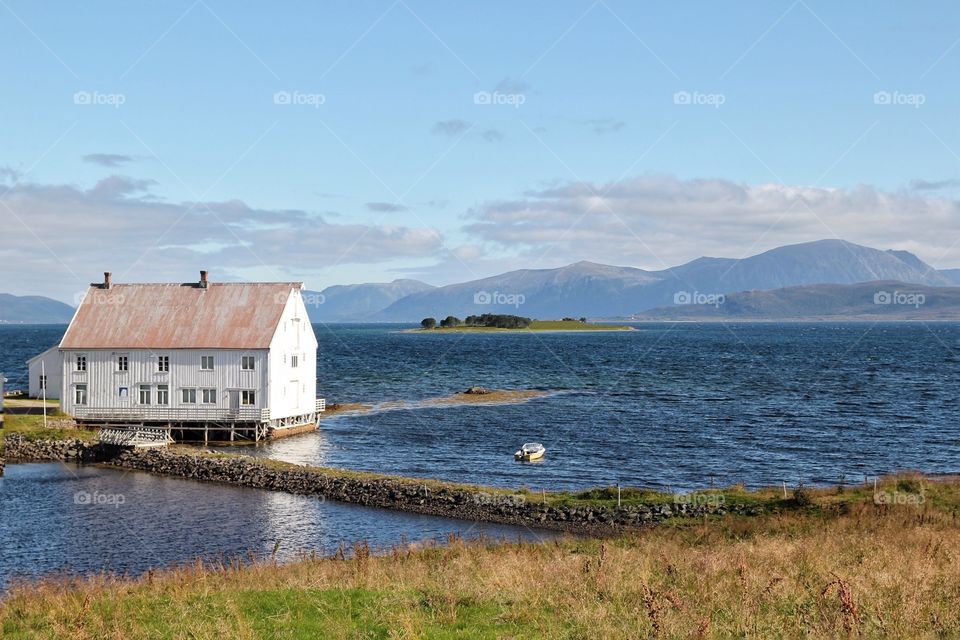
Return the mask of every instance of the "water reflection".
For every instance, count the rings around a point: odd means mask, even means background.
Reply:
[[[197,558],[246,557],[249,552],[259,557],[269,557],[279,542],[278,559],[290,559],[309,553],[332,554],[341,546],[366,539],[375,549],[387,548],[405,541],[444,540],[450,534],[511,539],[535,539],[550,534],[512,527],[387,511],[300,496],[94,467],[47,463],[9,465],[0,483],[0,540],[4,541],[0,558],[0,589],[14,576],[38,576],[55,572],[88,573],[103,570],[136,574],[149,568],[187,562]]]

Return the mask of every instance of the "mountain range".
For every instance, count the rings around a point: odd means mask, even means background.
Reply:
[[[679,266],[657,271],[580,262],[556,269],[519,270],[480,280],[434,288],[400,298],[367,318],[376,321],[416,321],[424,317],[463,316],[482,313],[511,313],[538,318],[578,317],[583,316],[598,318],[626,317],[652,309],[674,304],[675,297],[684,294],[725,295],[742,291],[779,289],[793,286],[817,284],[852,284],[871,281],[894,281],[932,286],[949,286],[960,282],[960,270],[939,271],[907,251],[880,250],[839,240],[822,240],[808,243],[784,246],[742,259],[703,257]]]
[[[64,324],[69,323],[73,316],[74,308],[62,302],[41,296],[18,296],[0,293],[0,324],[15,323],[38,324]]]
[[[960,285],[960,269],[937,270],[908,251],[882,250],[833,239],[784,246],[744,258],[702,257],[684,264],[659,271],[583,262],[552,269],[522,269],[467,282],[438,287],[412,279],[399,279],[392,282],[333,286],[304,294],[312,322],[419,322],[422,318],[504,313],[543,319],[570,317],[611,318],[650,315],[662,318],[671,315],[662,308],[675,308],[675,301],[721,295],[734,304],[723,313],[734,313],[750,300],[754,308],[775,313],[775,308],[800,299],[802,290],[779,294],[781,302],[760,297],[755,293],[816,285],[852,285],[869,282],[892,282],[938,288]],[[64,323],[70,320],[72,307],[48,298],[0,294],[0,322]],[[708,311],[686,308],[675,310],[677,317],[703,316]],[[854,304],[862,292],[851,290],[848,302]],[[822,289],[828,299],[838,300],[833,289]],[[753,297],[731,295],[753,291]]]
[[[960,287],[934,287],[894,281],[874,281],[854,284],[824,284],[796,286],[773,290],[732,293],[716,299],[657,308],[632,316],[633,320],[707,321],[800,320],[809,321],[832,320],[855,321],[960,320]]]

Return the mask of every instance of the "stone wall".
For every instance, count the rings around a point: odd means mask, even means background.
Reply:
[[[161,450],[142,450],[123,453],[109,462],[113,466],[187,478],[318,497],[344,502],[445,517],[564,530],[581,533],[599,533],[653,524],[675,515],[704,515],[730,512],[759,513],[737,505],[729,507],[710,504],[680,504],[615,508],[579,506],[557,507],[543,505],[534,497],[517,494],[490,493],[418,483],[414,480],[385,478],[366,479],[347,472],[339,474],[334,470],[318,470],[307,468],[274,468],[253,458],[200,456]]]
[[[103,454],[98,444],[89,443],[78,439],[56,440],[28,440],[20,434],[9,434],[4,440],[4,457],[8,460],[18,462],[47,461],[81,461],[92,462],[102,458]],[[0,468],[2,468],[2,460],[0,460]]]
[[[345,471],[312,469],[308,467],[278,466],[249,457],[199,455],[175,449],[115,450],[77,440],[51,441],[29,441],[15,434],[6,438],[6,454],[9,459],[19,461],[68,461],[103,462],[111,466],[207,482],[215,482],[266,490],[279,491],[381,508],[461,519],[554,529],[580,533],[598,534],[654,524],[675,515],[698,516],[731,512],[754,515],[761,512],[758,508],[746,508],[741,505],[695,504],[632,505],[620,508],[591,506],[546,506],[535,495],[495,493],[443,485],[432,481],[425,484],[406,478],[369,478]]]

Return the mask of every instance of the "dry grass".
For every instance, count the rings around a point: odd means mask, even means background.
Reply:
[[[829,494],[815,494],[811,509],[755,518],[728,518],[658,528],[611,540],[571,540],[539,544],[470,545],[454,539],[445,547],[397,550],[385,556],[372,556],[361,546],[351,559],[312,559],[281,566],[268,562],[248,567],[186,567],[130,580],[101,577],[79,582],[24,585],[14,589],[0,606],[2,637],[93,638],[167,637],[172,638],[270,637],[391,638],[701,638],[724,637],[761,638],[907,638],[960,637],[960,532],[956,516],[957,483],[954,479],[934,490],[938,498],[919,505],[876,505],[873,500],[836,502]],[[898,477],[884,484],[891,492],[902,486]]]

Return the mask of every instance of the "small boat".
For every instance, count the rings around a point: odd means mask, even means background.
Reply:
[[[542,458],[545,454],[545,447],[540,443],[526,443],[514,454],[515,460],[522,461],[533,461]]]

